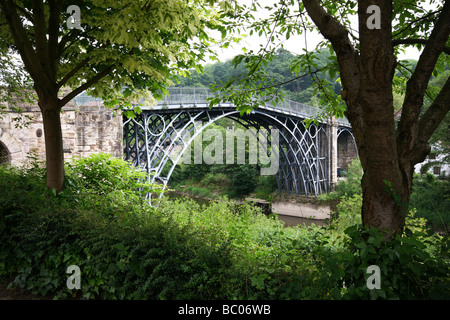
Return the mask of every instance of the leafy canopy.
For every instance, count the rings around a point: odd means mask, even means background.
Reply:
[[[215,41],[207,32],[218,27],[219,9],[213,0],[131,0],[121,0],[117,1],[95,0],[86,1],[73,0],[69,1],[3,1],[0,10],[0,23],[1,55],[15,54],[20,53],[25,67],[35,84],[46,85],[51,84],[62,90],[68,87],[72,90],[61,99],[62,106],[86,89],[91,95],[103,97],[110,106],[116,105],[127,106],[143,97],[151,104],[152,96],[157,97],[164,92],[164,88],[176,74],[184,73],[184,69],[193,67],[200,68],[199,61],[204,59],[207,53],[213,53],[210,46]],[[76,13],[67,10],[69,6],[77,6],[79,10],[79,27],[74,27],[69,23],[77,19]],[[16,46],[19,41],[24,41],[24,46]]]
[[[305,9],[303,1],[289,0],[279,0],[268,3],[256,1],[247,2],[233,1],[233,10],[228,11],[226,17],[226,31],[230,33],[239,33],[262,37],[266,42],[256,49],[244,49],[242,54],[236,56],[232,61],[235,66],[246,65],[246,77],[238,76],[221,85],[214,85],[215,89],[228,93],[210,100],[212,105],[224,99],[235,102],[243,113],[248,113],[253,109],[264,103],[283,100],[283,91],[279,88],[287,82],[282,82],[271,76],[268,64],[275,59],[279,49],[284,47],[284,42],[295,37],[299,40],[299,48],[303,47],[303,54],[298,55],[290,64],[289,69],[293,74],[292,81],[308,75],[312,76],[314,93],[320,94],[320,104],[326,107],[326,113],[342,118],[347,107],[339,94],[335,89],[336,82],[340,83],[338,62],[331,43],[325,39],[313,47],[307,40],[309,35],[317,34],[318,28],[313,22]],[[438,15],[442,10],[444,1],[428,0],[406,0],[402,1],[393,1],[392,41],[394,48],[394,54],[397,60],[397,72],[393,80],[393,93],[404,94],[406,85],[413,71],[410,61],[399,59],[400,54],[405,53],[406,47],[415,47],[421,51],[425,45]],[[360,47],[357,20],[357,1],[327,1],[321,4],[326,12],[337,19],[345,27],[352,45],[358,52]],[[444,72],[449,63],[450,40],[438,60],[433,71],[434,76]],[[320,54],[324,48],[330,51],[326,66],[321,63]],[[426,95],[434,98],[438,93],[430,86]],[[323,72],[329,77],[319,77]]]

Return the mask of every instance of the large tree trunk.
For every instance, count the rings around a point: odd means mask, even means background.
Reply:
[[[367,22],[372,13],[367,13],[368,6],[374,4],[373,0],[358,0],[359,35],[360,45],[358,53],[349,39],[347,30],[335,19],[326,12],[317,0],[303,0],[304,5],[310,16],[321,32],[331,43],[336,53],[340,69],[340,74],[343,87],[342,96],[348,107],[346,115],[352,125],[364,173],[362,181],[363,196],[362,217],[363,225],[384,230],[388,239],[403,231],[405,221],[406,207],[402,204],[408,202],[411,190],[412,170],[403,168],[402,163],[411,164],[408,158],[399,160],[394,122],[394,115],[392,89],[392,81],[396,64],[392,44],[392,1],[375,1],[381,13],[377,18],[380,24],[380,28],[369,28]]]
[[[62,132],[60,114],[61,109],[59,106],[59,99],[55,97],[47,97],[39,95],[39,105],[41,109],[43,117],[44,132],[45,138],[46,164],[46,175],[47,187],[51,189],[55,188],[57,192],[62,191],[64,186],[64,158]]]
[[[379,17],[380,23],[380,29],[369,29],[367,24],[370,14],[366,13],[366,9],[371,3],[366,0],[360,0],[359,5],[360,62],[360,88],[357,99],[362,111],[364,122],[362,129],[362,137],[356,142],[365,147],[361,151],[362,164],[364,171],[362,182],[363,197],[362,216],[363,225],[380,229],[386,232],[388,238],[402,232],[405,221],[406,210],[402,203],[409,199],[409,191],[402,176],[397,155],[392,88],[392,81],[395,70],[396,63],[391,42],[391,37],[392,1],[377,1],[381,13]]]

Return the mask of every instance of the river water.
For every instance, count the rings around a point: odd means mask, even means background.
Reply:
[[[322,226],[326,224],[324,219],[313,219],[305,218],[287,214],[277,214],[279,220],[283,221],[286,227],[295,226],[303,224],[307,226],[314,224],[318,226]],[[174,192],[167,192],[165,195],[170,199],[177,199],[185,197],[189,197],[201,205],[205,205],[209,204],[210,200],[205,198],[185,195]]]

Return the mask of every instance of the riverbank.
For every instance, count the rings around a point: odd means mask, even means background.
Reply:
[[[278,219],[284,222],[286,227],[301,225],[305,225],[308,226],[312,224],[322,226],[326,224],[327,220],[331,218],[333,208],[335,204],[321,204],[309,196],[305,198],[289,196],[291,197],[284,196],[279,198],[277,196],[276,200],[270,203],[265,200],[251,197],[248,197],[243,200],[232,200],[238,205],[244,202],[253,202],[258,206],[263,207],[263,211],[265,211],[266,215],[273,213],[277,215]],[[189,193],[177,191],[171,191],[166,194],[169,199],[175,199],[185,197],[191,198],[192,199],[201,205],[206,205],[214,199],[189,194]],[[266,206],[270,206],[270,212],[267,211]]]

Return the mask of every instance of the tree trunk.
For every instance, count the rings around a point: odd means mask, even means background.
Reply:
[[[39,96],[39,105],[41,109],[43,117],[44,132],[45,138],[46,164],[46,175],[47,187],[51,189],[55,188],[57,192],[62,191],[64,186],[64,158],[63,147],[62,130],[61,126],[59,100],[56,98],[46,98]]]
[[[377,181],[377,184],[380,185],[379,180],[382,180],[378,177],[374,178],[365,172],[362,181],[363,196],[362,215],[362,222],[364,226],[374,227],[385,232],[387,239],[391,239],[397,234],[401,234],[404,228],[406,212],[405,199],[401,194],[406,195],[405,192],[399,192],[394,188],[390,188],[386,186],[379,186],[375,187],[372,181]],[[409,193],[407,197],[409,199]]]
[[[350,40],[347,29],[335,18],[327,12],[318,0],[301,0],[309,15],[324,37],[330,41],[336,54],[343,88],[341,95],[348,107],[345,114],[350,121],[364,172],[362,181],[363,195],[362,221],[365,226],[374,227],[385,230],[388,240],[403,231],[407,207],[412,189],[414,165],[424,160],[430,149],[427,141],[449,110],[450,88],[450,81],[448,81],[428,110],[420,117],[424,94],[438,58],[448,41],[450,26],[450,1],[445,2],[416,67],[406,86],[405,100],[402,107],[402,115],[397,131],[395,131],[392,95],[392,83],[396,63],[393,51],[392,21],[393,17],[393,2],[389,0],[358,0],[359,44],[358,50]]]

